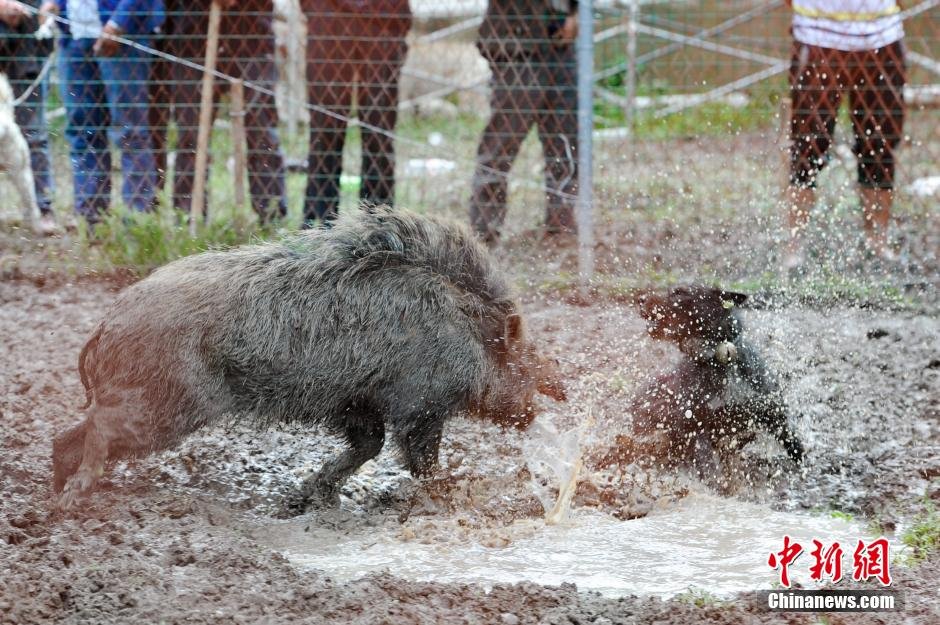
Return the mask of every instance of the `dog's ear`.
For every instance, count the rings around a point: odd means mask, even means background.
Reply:
[[[722,291],[721,294],[722,299],[729,301],[736,306],[740,306],[746,302],[749,297],[745,294],[736,292],[726,291]]]
[[[633,300],[633,304],[642,318],[649,320],[653,317],[658,316],[659,312],[665,305],[665,298],[653,290],[643,290],[634,294]]]

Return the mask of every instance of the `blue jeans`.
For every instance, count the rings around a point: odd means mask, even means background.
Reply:
[[[92,50],[94,39],[74,39],[65,37],[60,42],[59,71],[62,95],[67,115],[66,136],[70,146],[70,156],[74,179],[75,210],[93,225],[109,207],[111,191],[111,156],[109,146],[109,135],[121,152],[122,198],[127,207],[139,211],[148,211],[154,207],[156,172],[148,123],[148,86],[150,58],[146,53],[123,45],[115,57],[97,57]]]
[[[38,206],[42,214],[49,214],[52,210],[53,179],[51,170],[45,110],[45,104],[48,81],[48,77],[38,85],[24,102],[15,108],[15,121],[20,128],[29,146],[31,166]],[[36,76],[10,79],[16,97],[20,96],[32,83]]]

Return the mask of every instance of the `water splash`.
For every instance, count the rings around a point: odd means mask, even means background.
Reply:
[[[523,445],[523,454],[533,477],[531,483],[534,491],[546,511],[545,520],[548,525],[564,524],[570,515],[571,501],[577,488],[578,479],[583,467],[583,445],[586,433],[594,423],[593,408],[589,405],[585,417],[579,426],[561,433],[546,419],[537,421],[530,429],[530,435]],[[557,498],[551,495],[554,486],[557,485]]]

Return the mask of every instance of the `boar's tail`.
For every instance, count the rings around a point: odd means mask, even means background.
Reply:
[[[94,397],[93,387],[88,375],[86,368],[86,362],[89,352],[96,347],[101,335],[102,330],[100,327],[85,345],[80,353],[78,366],[81,381],[85,389],[86,402],[80,409],[86,409],[92,404]]]

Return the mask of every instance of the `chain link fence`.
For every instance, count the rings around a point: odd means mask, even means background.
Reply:
[[[21,22],[3,21],[1,63],[22,101],[15,116],[31,144],[40,205],[95,220],[114,202],[142,211],[160,203],[187,211],[204,207],[210,221],[247,223],[285,216],[291,226],[328,219],[364,200],[466,219],[487,239],[515,237],[536,228],[563,233],[577,228],[577,196],[592,198],[598,243],[581,241],[593,250],[620,233],[638,237],[631,219],[639,214],[681,225],[702,222],[706,215],[770,229],[779,226],[779,197],[797,170],[814,178],[824,202],[837,207],[854,201],[851,190],[872,152],[885,148],[853,137],[853,124],[863,137],[882,122],[871,111],[903,106],[904,120],[888,143],[898,214],[922,217],[937,206],[940,181],[940,9],[936,0],[903,3],[904,42],[887,51],[904,84],[894,83],[904,101],[847,96],[846,110],[830,99],[821,119],[820,101],[791,103],[788,77],[799,54],[791,35],[792,9],[782,1],[598,0],[583,6],[564,0],[274,0],[222,4],[216,21],[211,2],[98,2],[101,22],[76,13],[82,2],[59,2],[57,58],[42,76],[47,45],[36,46],[35,4],[9,1],[4,6],[26,6]],[[593,114],[592,132],[579,139],[577,35],[572,22],[577,14],[593,15],[591,38],[582,38],[594,69],[579,91]],[[791,154],[790,119],[809,125],[814,145]],[[114,50],[94,47],[103,23],[120,25]],[[586,191],[579,183],[579,159],[594,163]],[[213,108],[204,97],[204,85],[212,85]],[[47,152],[41,126],[45,115],[49,138]],[[791,160],[813,162],[810,174]],[[602,271],[617,260],[599,257]]]

